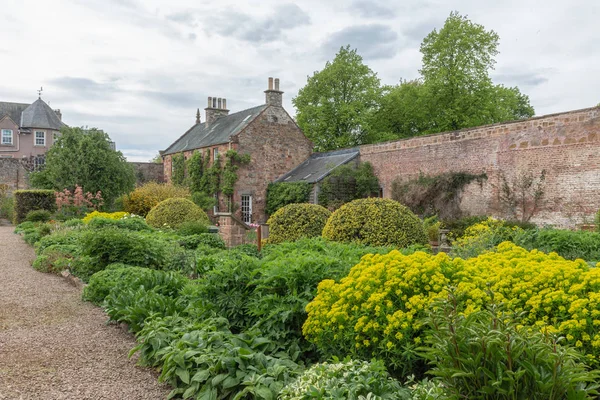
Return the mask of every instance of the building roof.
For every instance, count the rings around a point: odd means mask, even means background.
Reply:
[[[276,180],[276,182],[300,182],[317,183],[326,177],[336,168],[351,161],[359,156],[359,148],[352,148],[350,149],[339,150],[323,153],[313,153],[308,159],[291,171]]]
[[[50,108],[40,97],[39,99],[29,106],[22,112],[20,120],[16,121],[22,128],[39,128],[59,130],[66,125],[61,122],[55,111]]]
[[[217,144],[221,144],[229,142],[231,136],[238,134],[260,114],[263,110],[267,108],[267,105],[262,105],[224,116],[219,118],[211,124],[207,126],[206,122],[194,125],[183,135],[161,154],[166,155],[205,147]]]
[[[0,120],[7,115],[18,125],[20,124],[21,120],[21,115],[24,110],[30,105],[28,104],[20,103],[4,102],[0,102]]]

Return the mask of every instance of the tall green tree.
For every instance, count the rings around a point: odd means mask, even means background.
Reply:
[[[61,135],[46,154],[46,165],[42,171],[32,173],[30,178],[31,186],[59,190],[68,189],[73,190],[77,184],[82,187],[85,192],[94,192],[101,191],[106,204],[110,205],[119,196],[133,189],[135,185],[135,175],[133,167],[126,160],[122,153],[111,148],[109,136],[101,130],[64,127],[61,131]]]
[[[457,12],[452,12],[439,32],[434,29],[423,41],[420,48],[423,58],[423,63],[420,71],[426,88],[425,93],[430,112],[431,124],[429,131],[439,132],[534,116],[534,111],[529,102],[528,97],[520,93],[518,89],[494,85],[489,75],[496,62],[495,57],[498,53],[499,36],[496,32],[486,30],[482,25],[474,23]]]
[[[314,73],[312,77],[308,77],[307,83],[292,101],[297,111],[297,122],[308,138],[314,142],[316,151],[324,151],[366,143],[367,138],[367,129],[370,112],[375,109],[381,95],[380,81],[375,72],[365,65],[361,56],[349,46],[340,48],[333,61],[327,62],[324,69]]]

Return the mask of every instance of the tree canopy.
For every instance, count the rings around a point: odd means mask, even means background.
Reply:
[[[528,97],[517,88],[494,84],[489,73],[495,66],[499,40],[497,33],[471,21],[457,12],[452,12],[439,31],[435,29],[425,37],[420,47],[422,55],[422,65],[419,78],[414,80],[401,80],[398,85],[381,87],[377,76],[349,46],[342,48],[333,61],[328,62],[323,70],[315,73],[293,101],[296,108],[299,125],[314,143],[317,150],[326,150],[453,130],[531,117],[535,114]]]
[[[31,174],[30,180],[33,187],[61,190],[66,188],[72,190],[78,185],[86,192],[94,192],[101,191],[106,204],[111,204],[120,195],[132,190],[135,184],[135,176],[133,167],[127,163],[122,153],[111,148],[109,135],[100,130],[65,127],[61,131],[61,135],[46,154],[46,163],[43,170]]]
[[[324,69],[314,73],[292,101],[297,110],[297,123],[307,136],[315,145],[315,149],[319,151],[331,150],[337,148],[354,146],[364,143],[367,132],[366,123],[369,114],[376,106],[381,94],[380,81],[375,72],[363,63],[362,57],[348,46],[340,48],[332,62],[327,62]]]

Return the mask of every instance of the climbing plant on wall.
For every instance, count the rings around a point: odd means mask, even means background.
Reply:
[[[173,184],[178,185],[183,185],[185,180],[185,159],[183,154],[179,153],[172,156],[172,177],[171,177]]]
[[[278,209],[289,204],[302,203],[307,203],[309,200],[309,196],[311,189],[311,185],[307,182],[279,182],[275,183],[270,183],[267,188],[266,214],[273,215]]]

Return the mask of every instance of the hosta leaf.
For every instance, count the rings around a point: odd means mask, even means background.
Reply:
[[[207,380],[210,376],[210,374],[209,370],[200,370],[192,377],[191,382],[203,382]]]
[[[187,369],[179,368],[176,370],[176,374],[185,384],[189,384],[190,382],[190,375],[188,370]]]

